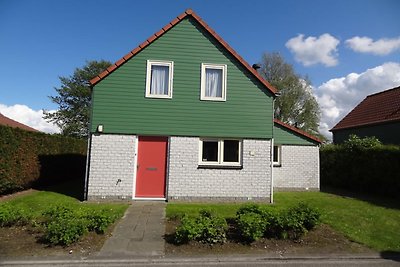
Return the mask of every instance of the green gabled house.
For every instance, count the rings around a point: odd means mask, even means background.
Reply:
[[[312,166],[302,166],[297,162],[302,160],[301,151],[305,149],[318,159],[319,140],[295,128],[273,119],[274,101],[277,90],[266,81],[247,63],[192,10],[187,10],[98,76],[92,79],[92,106],[86,186],[86,199],[145,199],[202,200],[206,199],[221,200],[249,200],[272,201],[274,174],[282,176],[277,169],[283,170],[286,165],[285,147],[292,146],[300,148],[296,165],[307,169],[308,176],[314,176],[305,182],[295,177],[298,181],[288,184],[287,188],[319,189],[319,160],[314,161]],[[274,147],[274,133],[279,141]]]

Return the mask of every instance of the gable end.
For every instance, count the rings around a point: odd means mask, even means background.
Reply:
[[[254,69],[232,48],[213,30],[193,11],[190,8],[173,20],[156,33],[154,34],[141,44],[97,76],[90,80],[91,86],[93,87],[103,79],[113,72],[126,62],[164,34],[179,23],[184,19],[190,16],[199,24],[203,27],[205,31],[209,33],[223,48],[227,51],[254,77],[274,96],[278,91],[269,83],[265,79],[261,77],[259,73]]]

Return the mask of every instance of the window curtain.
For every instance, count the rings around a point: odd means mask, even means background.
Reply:
[[[169,68],[168,66],[164,66],[152,65],[151,74],[151,79],[150,94],[157,95],[168,95],[169,72]]]
[[[222,69],[214,69],[206,68],[206,77],[205,92],[205,96],[208,97],[222,97]]]

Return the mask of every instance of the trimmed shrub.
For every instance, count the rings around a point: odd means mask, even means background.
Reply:
[[[87,221],[82,218],[59,218],[54,220],[53,220],[47,224],[45,229],[44,240],[52,244],[57,245],[68,245],[79,240],[81,236],[88,232]]]
[[[267,211],[267,209],[263,208],[257,204],[252,203],[248,204],[245,204],[239,208],[236,214],[236,219],[237,225],[239,229],[238,229],[243,239],[249,242],[255,241],[259,239],[264,236],[267,229],[273,216],[272,213]]]
[[[386,145],[381,145],[379,141],[375,138],[360,138],[353,136],[342,145],[325,145],[320,149],[321,183],[322,188],[327,186],[344,189],[355,192],[370,193],[387,197],[395,197],[399,198],[400,184],[400,146]]]
[[[252,212],[247,212],[249,213],[244,213],[238,216],[236,220],[237,221],[238,229],[239,230],[241,235],[245,240],[250,242],[255,241],[263,237],[266,229],[267,222],[262,216],[262,215]]]
[[[271,225],[270,229],[267,229],[268,235],[281,239],[299,239],[303,235],[313,228],[319,223],[320,219],[320,215],[319,211],[315,209],[304,203],[300,202],[299,204],[281,212],[275,216],[271,217],[270,224]]]
[[[313,208],[307,204],[303,202],[300,202],[299,204],[290,209],[289,208],[289,213],[293,213],[295,214],[301,219],[302,223],[306,230],[310,230],[314,228],[315,226],[319,224],[320,220],[321,214],[316,208]]]
[[[319,211],[304,203],[300,203],[288,209],[278,212],[272,212],[256,204],[247,204],[241,207],[237,212],[236,221],[241,235],[243,239],[249,242],[256,241],[262,237],[266,237],[282,239],[297,239],[316,226],[320,220],[320,215]]]
[[[0,195],[11,193],[28,188],[35,184],[61,182],[73,179],[83,179],[85,171],[85,163],[87,144],[87,140],[78,139],[57,135],[53,135],[37,132],[31,132],[0,125],[0,158]]]
[[[70,207],[60,206],[54,206],[43,212],[45,229],[44,236],[44,241],[45,241],[54,245],[68,245],[79,240],[80,237],[88,231],[88,224],[87,220],[83,220],[80,213]]]
[[[218,216],[211,212],[206,210],[202,210],[204,211],[200,211],[199,224],[202,225],[201,233],[199,239],[202,242],[211,244],[216,243],[224,243],[226,240],[226,233],[228,226],[226,220],[222,217]]]
[[[18,208],[16,208],[10,205],[6,204],[4,205],[0,205],[0,227],[7,227],[15,225],[25,225],[29,223],[31,219],[30,213]]]
[[[201,225],[197,223],[197,219],[193,217],[190,217],[185,214],[181,219],[181,225],[176,228],[175,238],[175,242],[178,244],[188,243],[189,241],[196,240],[200,235],[201,229]]]
[[[216,215],[212,212],[208,210],[201,210],[199,216],[193,218],[186,215],[182,217],[181,225],[177,227],[175,237],[175,242],[179,244],[186,243],[193,240],[198,241],[205,243],[211,244],[218,243],[222,243],[226,241],[226,232],[228,227],[225,219],[222,217]]]
[[[76,214],[76,210],[75,210],[71,207],[61,206],[63,205],[56,205],[58,206],[53,206],[44,211],[43,213],[45,220],[45,221],[49,221],[59,219],[66,219],[74,217]]]
[[[93,231],[97,233],[98,234],[104,234],[105,231],[108,227],[110,225],[116,220],[116,217],[110,214],[111,213],[107,210],[93,210],[85,216],[88,222],[87,226],[89,231]]]
[[[54,206],[43,212],[44,236],[44,241],[48,242],[55,245],[68,245],[79,240],[81,236],[92,230],[98,234],[103,234],[110,224],[111,225],[119,216],[113,213],[109,209],[93,210],[87,208],[75,209],[70,207],[62,206]]]

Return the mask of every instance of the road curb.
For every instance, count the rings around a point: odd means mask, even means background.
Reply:
[[[220,257],[216,256],[193,257],[150,257],[128,258],[107,258],[95,257],[88,259],[52,259],[18,260],[11,260],[1,261],[0,265],[5,266],[25,266],[29,265],[44,266],[76,265],[85,266],[106,265],[123,265],[130,264],[153,265],[159,264],[194,265],[201,264],[224,263],[237,263],[284,262],[294,262],[299,261],[304,262],[327,261],[350,261],[373,260],[384,260],[380,254],[370,254],[366,255],[322,255],[314,256],[310,255],[306,256],[293,255],[287,256],[271,256],[265,255],[251,256],[247,255],[237,256],[227,256],[225,255]],[[400,261],[400,255],[395,255],[388,259]]]

